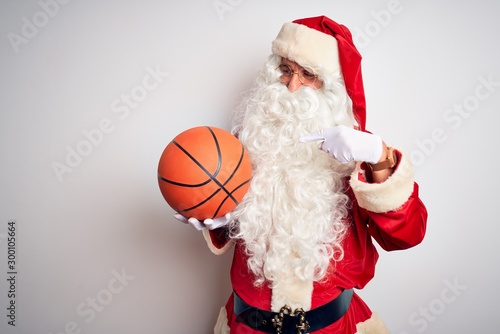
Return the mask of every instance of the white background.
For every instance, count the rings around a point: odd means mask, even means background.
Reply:
[[[324,14],[350,28],[362,54],[368,116],[367,128],[412,155],[423,200],[430,212],[425,242],[411,250],[381,254],[375,279],[360,294],[385,320],[393,333],[494,333],[498,310],[500,271],[499,267],[497,203],[498,173],[498,129],[500,98],[499,8],[495,1],[443,1],[417,0],[313,1],[215,0],[170,1],[0,1],[0,266],[0,333],[211,333],[217,314],[230,292],[228,277],[231,253],[218,257],[208,251],[200,233],[176,221],[158,189],[156,174],[158,159],[166,144],[178,133],[195,125],[213,125],[228,129],[231,110],[241,92],[248,88],[270,51],[270,44],[284,21]],[[7,267],[8,221],[16,220],[16,327],[9,326]],[[71,150],[80,150],[80,159],[70,155]],[[159,72],[155,82],[148,72]],[[94,134],[92,144],[84,133]],[[128,106],[123,98],[133,96]],[[53,166],[67,166],[58,172]]]

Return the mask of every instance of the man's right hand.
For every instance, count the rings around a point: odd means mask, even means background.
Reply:
[[[228,213],[224,216],[212,219],[210,218],[201,221],[193,217],[189,218],[177,213],[174,216],[177,220],[190,225],[199,231],[206,230],[206,229],[211,230],[222,227],[228,224],[231,219],[231,215],[232,214]]]

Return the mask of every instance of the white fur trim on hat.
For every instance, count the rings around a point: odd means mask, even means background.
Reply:
[[[414,181],[413,168],[407,155],[402,154],[396,169],[388,179],[381,183],[368,183],[358,179],[358,174],[363,173],[359,165],[351,175],[350,183],[351,187],[360,206],[361,207],[370,211],[378,213],[386,212],[398,209],[408,200],[412,193],[414,188]]]
[[[301,24],[291,23],[285,23],[282,27],[276,38],[272,43],[272,52],[280,56],[291,60],[297,63],[301,66],[314,70],[326,75],[331,75],[340,70],[339,54],[337,40],[332,36],[306,26]]]

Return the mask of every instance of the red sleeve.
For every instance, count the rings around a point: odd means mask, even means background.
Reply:
[[[218,249],[222,249],[229,241],[228,232],[226,228],[222,227],[222,228],[215,229],[209,231],[210,239],[213,246]]]
[[[422,242],[426,231],[427,211],[419,196],[419,187],[414,181],[413,168],[407,155],[397,151],[398,157],[398,164],[390,177],[382,183],[368,183],[363,163],[352,174],[350,180],[350,186],[354,194],[353,207],[360,219],[368,225],[369,233],[379,244],[386,251],[410,248]]]
[[[218,229],[210,230],[203,230],[203,235],[206,242],[210,250],[216,255],[220,255],[224,253],[233,246],[234,243],[229,237],[227,228],[223,227]]]
[[[415,246],[422,242],[426,231],[427,211],[424,205],[418,196],[418,186],[415,182],[413,193],[405,204],[399,209],[383,213],[367,212],[368,218],[368,227],[371,235],[384,250],[388,251],[406,249]]]

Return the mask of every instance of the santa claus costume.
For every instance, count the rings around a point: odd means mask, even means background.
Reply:
[[[408,155],[394,148],[396,164],[390,177],[382,183],[372,182],[370,168],[366,162],[354,161],[339,162],[318,148],[318,142],[300,142],[299,137],[329,127],[344,127],[371,136],[365,129],[365,102],[361,72],[361,57],[354,45],[349,29],[321,15],[285,23],[272,44],[272,53],[257,80],[257,84],[235,114],[233,130],[247,148],[253,163],[253,176],[249,192],[231,215],[233,219],[228,225],[203,232],[210,249],[218,255],[234,248],[234,256],[230,273],[233,291],[226,304],[221,310],[214,333],[248,334],[253,333],[389,333],[383,322],[352,289],[362,289],[373,277],[378,256],[373,239],[386,251],[407,249],[421,243],[425,233],[427,212],[419,197]],[[280,81],[280,73],[277,69],[283,59],[288,59],[316,74],[324,82],[320,90],[305,86],[292,93]]]

